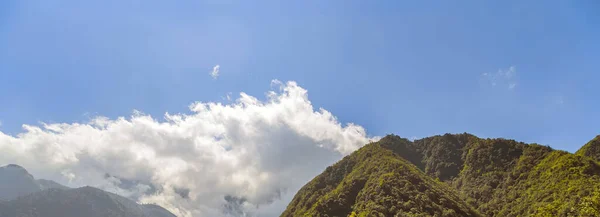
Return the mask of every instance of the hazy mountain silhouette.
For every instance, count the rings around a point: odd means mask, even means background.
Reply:
[[[37,180],[22,167],[17,165],[12,164],[4,167],[0,167],[0,217],[172,217],[176,216],[158,205],[147,204],[141,205],[127,198],[92,187],[69,188],[50,180]]]
[[[31,174],[21,166],[13,164],[8,165],[0,168],[0,199],[6,201],[13,199],[17,197],[33,193],[42,190],[42,189],[38,183]]]

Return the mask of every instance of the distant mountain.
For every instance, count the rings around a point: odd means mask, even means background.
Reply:
[[[598,162],[600,137],[596,137],[575,154],[551,149],[546,146],[525,143],[504,139],[483,139],[466,133],[434,136],[412,141],[393,135],[386,136],[377,142],[369,144],[330,167],[302,188],[281,216],[455,216],[478,215],[470,210],[474,207],[484,216],[600,216],[600,166]],[[382,150],[389,150],[373,152],[365,150]],[[394,153],[393,158],[388,152]]]
[[[143,205],[142,206],[142,210],[147,217],[176,217],[176,216],[167,210],[160,206],[152,204],[145,204]]]
[[[25,196],[19,198],[5,203],[7,208],[0,211],[0,216],[40,217],[79,217],[83,216],[90,217],[104,217],[108,216],[121,217],[143,217],[144,213],[138,204],[126,198],[91,187],[84,187],[80,188],[66,190],[58,189],[49,189]]]
[[[36,180],[23,168],[17,165],[13,164],[0,168],[0,217],[110,217],[174,217],[176,216],[160,206],[148,204],[141,205],[127,198],[92,187],[85,187],[72,189],[49,180]]]
[[[0,168],[0,201],[6,201],[22,196],[26,195],[43,190],[53,188],[67,189],[69,188],[53,181],[49,180],[40,179],[36,180],[27,170],[20,166],[15,164],[10,164]]]
[[[45,189],[56,188],[65,190],[70,188],[65,186],[50,180],[41,179],[37,179],[36,181],[40,187],[41,190],[47,190]]]
[[[15,198],[19,196],[30,194],[41,190],[40,186],[31,174],[21,166],[13,164],[11,164],[0,168],[0,200],[8,201]]]

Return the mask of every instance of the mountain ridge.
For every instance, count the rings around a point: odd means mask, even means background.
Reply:
[[[595,160],[600,161],[600,135],[597,136],[591,140],[579,149],[575,154],[577,154],[594,158]]]
[[[402,213],[418,216],[432,216],[436,215],[449,216],[481,216],[476,210],[460,200],[453,191],[445,184],[425,175],[415,166],[391,151],[373,143],[365,146],[331,166],[301,189],[281,216],[379,216],[392,216]],[[407,198],[404,203],[394,204],[397,197]],[[373,195],[384,199],[378,200],[372,200]],[[398,182],[403,184],[398,188]]]
[[[365,147],[376,146],[389,150],[419,170],[419,173],[443,183],[456,192],[454,196],[471,207],[475,207],[484,216],[600,216],[600,167],[594,157],[597,152],[583,151],[575,154],[536,144],[528,144],[509,139],[483,139],[467,133],[438,135],[412,141],[395,135],[389,135],[376,142],[365,145]],[[302,198],[308,195],[322,195],[307,186],[313,185],[315,178],[299,191],[282,215],[287,217],[291,213],[297,213],[299,207],[316,207],[325,197],[308,200]],[[399,216],[417,216],[421,215],[434,216],[438,214],[426,209],[416,213],[404,211],[395,213]],[[332,215],[326,212],[308,213],[318,216],[353,216],[352,211],[348,212],[343,211]],[[390,197],[397,205],[415,200],[409,198],[414,195]],[[597,137],[586,145],[588,150],[597,150]],[[354,169],[348,167],[348,171],[335,175],[344,180]],[[361,208],[359,203],[349,205],[352,210]],[[330,175],[329,167],[320,175]],[[377,203],[381,198],[372,198],[371,202]],[[448,213],[443,213],[438,216],[456,216]],[[398,183],[391,183],[390,187],[398,187]],[[325,184],[336,185],[335,181]],[[334,165],[345,161],[346,157]],[[371,213],[367,216],[378,216]],[[350,155],[361,151],[364,147]],[[399,183],[406,181],[401,179]]]
[[[41,179],[36,179],[24,168],[15,164],[10,164],[0,168],[0,217],[78,217],[82,216],[93,217],[102,217],[106,216],[117,217],[177,217],[167,210],[160,206],[151,204],[139,204],[127,198],[96,188],[88,186],[77,188],[69,188],[53,181]]]

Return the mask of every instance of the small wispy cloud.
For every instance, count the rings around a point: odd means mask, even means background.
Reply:
[[[497,72],[493,73],[487,73],[487,72],[482,74],[483,79],[488,83],[493,86],[501,86],[506,87],[510,90],[514,89],[517,85],[516,76],[516,67],[514,66],[510,66],[509,68],[505,69],[499,69]]]
[[[559,105],[561,105],[565,103],[565,100],[563,95],[559,95],[555,97],[554,102]]]
[[[232,92],[229,92],[223,97],[220,98],[223,100],[231,101],[233,99],[231,98]]]
[[[277,89],[281,90],[282,86],[283,88],[283,83],[277,79],[273,79],[272,81],[271,79],[271,89]]]
[[[211,70],[210,75],[213,79],[217,79],[220,74],[219,75],[220,71],[220,65],[215,65],[217,66],[214,66],[212,72]]]

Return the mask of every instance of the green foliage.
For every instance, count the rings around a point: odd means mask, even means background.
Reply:
[[[470,207],[475,207],[485,216],[600,216],[600,166],[597,161],[600,157],[600,135],[584,146],[575,154],[554,150],[548,147],[535,144],[528,144],[505,139],[483,139],[464,133],[429,137],[412,142],[394,135],[386,136],[378,142],[367,145],[329,168],[310,182],[299,191],[282,216],[475,216],[480,215]]]
[[[586,144],[576,152],[576,154],[590,157],[598,161],[600,161],[600,135],[598,135],[592,140]]]
[[[458,193],[447,185],[427,176],[416,167],[393,152],[383,147],[378,142],[364,147],[332,166],[327,168],[325,172],[315,178],[300,190],[281,216],[480,216],[477,212],[458,197]],[[396,142],[407,142],[401,139]]]
[[[428,175],[436,177],[444,181],[448,180],[457,176],[462,168],[465,160],[462,158],[463,150],[468,143],[476,137],[466,133],[457,135],[446,134],[442,136],[434,136],[415,141],[413,147],[419,152],[420,152],[423,157],[420,161],[424,167],[421,167]]]
[[[593,214],[592,210],[600,208],[597,203],[590,201],[596,194],[596,200],[600,189],[600,166],[593,160],[587,157],[575,155],[560,151],[553,151],[538,164],[527,174],[527,178],[515,183],[510,187],[515,190],[505,192],[519,196],[514,196],[503,203],[497,216],[521,216],[525,215],[542,216],[598,216]],[[505,196],[502,193],[495,197]]]

